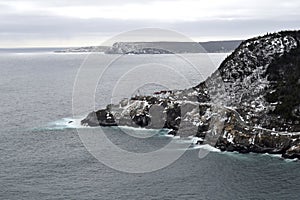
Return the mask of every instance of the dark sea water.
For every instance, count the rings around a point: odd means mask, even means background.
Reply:
[[[213,200],[250,199],[300,199],[300,163],[281,159],[275,156],[252,154],[246,154],[210,152],[206,157],[199,159],[197,149],[186,151],[182,157],[172,164],[161,170],[148,173],[132,174],[117,171],[106,166],[93,157],[85,148],[74,128],[66,128],[65,124],[72,116],[72,91],[77,71],[87,54],[58,54],[38,52],[14,53],[0,53],[0,95],[1,100],[0,111],[0,199],[116,199],[171,199],[209,199]],[[169,138],[155,136],[143,145],[134,144],[136,140],[132,140],[117,129],[107,127],[106,132],[113,141],[118,141],[125,148],[135,147],[150,151],[155,145],[167,143]],[[120,66],[120,70],[133,62],[141,62],[146,59],[158,59],[175,61],[166,55],[146,56],[124,58],[124,65]],[[223,54],[211,55],[214,62],[219,63],[227,55]],[[195,84],[201,80],[194,80],[193,73],[186,72],[186,76],[193,80]],[[215,69],[206,69],[206,76]],[[202,56],[194,54],[189,56],[193,58]],[[113,80],[116,73],[112,73],[110,79]],[[102,93],[95,96],[101,97]]]

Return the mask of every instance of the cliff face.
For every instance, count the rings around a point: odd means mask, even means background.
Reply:
[[[140,96],[124,100],[118,105],[112,105],[105,109],[90,114],[82,123],[90,126],[115,124],[151,128],[166,128],[171,129],[171,134],[177,134],[181,136],[188,136],[193,135],[204,138],[206,142],[222,150],[233,151],[244,153],[250,152],[265,153],[280,153],[287,158],[300,158],[300,135],[295,132],[300,132],[300,66],[299,62],[300,56],[300,31],[291,31],[272,34],[246,40],[229,56],[225,59],[216,72],[204,82],[192,88],[179,91],[162,91],[146,97]]]
[[[219,70],[229,97],[226,105],[232,107],[236,112],[231,113],[231,119],[224,125],[224,129],[215,146],[223,150],[243,152],[272,153],[279,153],[286,158],[300,158],[300,137],[298,132],[300,132],[300,119],[299,115],[300,95],[300,72],[300,63],[298,62],[300,57],[300,44],[299,46],[300,34],[298,31],[273,34],[251,39],[244,42],[221,64]]]

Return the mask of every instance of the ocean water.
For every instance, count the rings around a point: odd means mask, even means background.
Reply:
[[[191,148],[172,164],[160,170],[148,173],[133,174],[117,171],[106,166],[93,157],[86,149],[82,143],[75,128],[68,127],[68,121],[73,120],[72,111],[72,91],[77,72],[82,63],[86,58],[87,54],[57,54],[46,52],[1,52],[0,57],[0,93],[1,97],[0,116],[0,199],[129,199],[210,199],[214,200],[239,199],[300,199],[300,171],[299,163],[281,159],[276,156],[253,154],[242,154],[211,151],[206,157],[200,159],[198,155],[199,149]],[[105,92],[109,93],[112,88],[118,81],[121,74],[129,70],[130,66],[138,66],[144,64],[145,60],[171,64],[180,62],[170,55],[133,55],[121,58],[114,66],[110,67],[104,79],[100,79],[95,96],[97,107],[103,107],[107,101]],[[145,152],[156,149],[174,139],[157,135],[146,140],[140,140],[133,138],[114,128],[106,128],[106,133],[113,142],[119,144],[122,148],[134,151]],[[207,68],[206,58],[199,54],[183,55],[198,63],[205,79],[217,66]],[[201,81],[195,73],[183,64],[179,66],[180,73],[190,80],[193,85]],[[164,88],[162,85],[148,84],[134,89],[135,92],[150,92],[154,90]],[[174,88],[180,88],[186,86],[174,78],[171,73],[163,78],[168,79]],[[225,58],[227,54],[210,54],[211,61],[218,64]],[[123,77],[124,83],[133,83],[133,76]],[[113,94],[114,102],[125,96],[121,94]],[[143,73],[138,72],[143,81]],[[146,130],[135,130],[141,133]]]

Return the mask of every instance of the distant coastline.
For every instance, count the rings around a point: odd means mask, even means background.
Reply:
[[[200,43],[192,42],[117,42],[110,46],[95,46],[81,47],[60,49],[53,52],[58,53],[72,53],[93,52],[102,52],[106,54],[169,54],[180,53],[178,54],[185,53],[226,53],[231,52],[235,49],[241,44],[242,40],[230,40],[228,41],[220,41],[198,42]]]

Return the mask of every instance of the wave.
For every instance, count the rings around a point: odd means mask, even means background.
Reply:
[[[221,150],[214,147],[208,144],[197,144],[197,141],[201,140],[201,138],[190,136],[186,138],[182,138],[179,136],[169,135],[169,129],[149,129],[137,127],[123,126],[114,126],[110,127],[103,127],[106,128],[111,128],[116,130],[118,129],[126,133],[126,131],[134,131],[136,135],[138,134],[142,135],[149,134],[150,131],[154,137],[166,137],[171,139],[180,144],[190,144],[190,147],[186,149],[177,149],[180,150],[200,150],[202,149],[211,152],[216,152],[224,154],[242,159],[247,159],[247,154],[241,154],[237,152],[228,152],[226,151],[222,152]],[[86,129],[91,128],[96,129],[101,127],[90,127],[81,125],[81,120],[84,118],[62,118],[62,119],[49,123],[45,126],[41,128],[37,128],[33,129],[38,131],[45,130],[55,130],[76,129],[84,128]],[[263,154],[256,154],[262,156],[269,156],[275,158],[284,160],[286,162],[295,162],[299,159],[283,159],[281,154],[270,154],[267,153]],[[249,154],[255,154],[254,152]]]
[[[214,147],[208,144],[203,144],[205,145],[196,145],[201,147],[198,148],[200,149],[204,149],[211,152],[221,152],[221,150]]]
[[[265,153],[260,155],[265,156],[269,156],[274,158],[278,158],[284,160],[286,162],[296,162],[299,160],[297,158],[293,159],[283,158],[281,154],[273,154]]]
[[[233,151],[235,152],[231,152],[225,151],[221,153],[229,156],[234,157],[238,159],[247,160],[245,159],[250,159],[250,156],[249,155],[257,156],[262,157],[267,156],[275,159],[279,159],[284,161],[288,163],[293,162],[297,162],[298,160],[297,158],[293,159],[289,159],[283,158],[281,154],[273,154],[265,153],[263,154],[250,152],[249,154],[243,154]]]
[[[73,129],[86,129],[105,128],[120,129],[125,131],[133,131],[137,132],[137,131],[143,134],[151,132],[157,132],[157,135],[166,137],[170,137],[175,139],[179,139],[181,137],[179,136],[168,135],[168,134],[170,130],[168,129],[150,129],[138,127],[122,126],[101,127],[99,126],[94,127],[86,126],[82,125],[81,122],[84,118],[85,117],[79,117],[75,118],[65,117],[67,118],[62,118],[62,119],[47,123],[46,125],[42,127],[36,128],[34,129],[56,130]]]
[[[62,118],[62,119],[54,121],[49,123],[44,126],[36,128],[33,129],[36,130],[58,130],[73,129],[82,128],[86,128],[86,127],[81,125],[81,122],[82,118]]]

